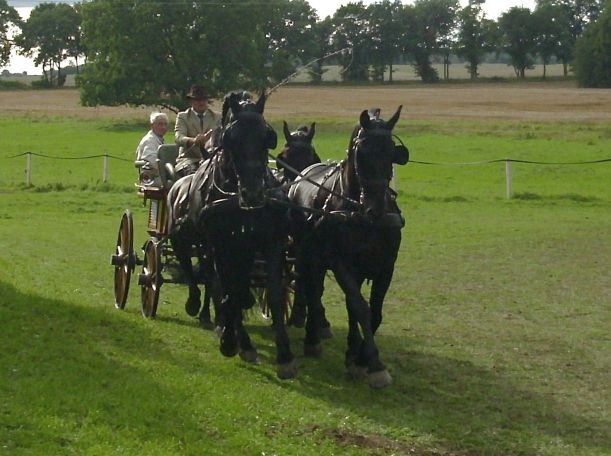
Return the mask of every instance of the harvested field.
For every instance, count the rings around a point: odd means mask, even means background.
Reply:
[[[404,117],[413,120],[499,120],[593,122],[611,122],[611,89],[586,89],[576,88],[573,82],[489,83],[429,86],[418,84],[411,85],[346,87],[342,86],[308,87],[294,85],[281,88],[270,97],[266,109],[269,118],[303,117],[308,118],[353,118],[356,113],[367,107],[378,106],[385,111],[394,110],[398,104],[404,104]],[[1,115],[8,116],[23,115],[38,117],[63,117],[125,119],[145,119],[151,108],[113,107],[83,108],[79,103],[79,93],[75,88],[51,91],[10,91],[0,92],[0,102],[4,108]],[[221,104],[217,101],[214,108],[219,109]]]

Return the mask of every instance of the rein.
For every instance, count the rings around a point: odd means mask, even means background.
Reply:
[[[284,161],[275,157],[270,153],[268,154],[270,158],[274,159],[284,167],[295,174],[302,179],[318,188],[323,190],[334,196],[335,196],[347,202],[355,205],[360,208],[362,206],[361,203],[356,201],[337,192],[331,189],[327,188],[311,179],[294,168]],[[289,182],[279,187],[284,190],[289,188],[298,183],[295,179],[295,181]]]

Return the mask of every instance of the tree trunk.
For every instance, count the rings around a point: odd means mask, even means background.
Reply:
[[[391,85],[393,82],[393,65],[392,58],[389,63],[389,76],[388,81]]]
[[[543,64],[543,79],[546,79],[546,62],[544,59]]]

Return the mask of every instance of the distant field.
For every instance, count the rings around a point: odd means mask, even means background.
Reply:
[[[199,328],[184,312],[185,286],[164,284],[156,321],[146,321],[139,315],[139,291],[133,277],[126,311],[113,309],[111,256],[120,217],[126,207],[133,211],[136,251],[146,239],[146,211],[134,191],[133,151],[145,130],[149,108],[80,108],[75,90],[34,92],[0,92],[0,132],[0,322],[0,454],[20,455],[245,455],[600,456],[611,456],[610,324],[611,268],[611,162],[589,165],[514,165],[514,199],[505,199],[504,163],[469,166],[408,164],[397,169],[398,202],[406,218],[403,239],[377,342],[395,382],[387,390],[375,391],[343,374],[347,324],[344,299],[332,278],[327,280],[324,300],[337,337],[325,342],[321,360],[302,357],[303,330],[291,328],[289,334],[300,367],[297,379],[279,382],[274,374],[274,339],[268,322],[251,313],[246,324],[262,358],[256,366],[220,356],[216,336]],[[280,135],[283,118],[292,126],[317,120],[316,147],[323,159],[342,159],[350,132],[362,109],[380,105],[386,118],[401,102],[405,106],[396,131],[410,149],[412,161],[461,163],[508,157],[553,163],[611,158],[611,90],[582,90],[568,83],[464,84],[434,87],[416,84],[397,87],[336,88],[284,87],[271,96],[265,112]],[[106,152],[123,159],[110,161],[110,184],[102,184],[102,160],[55,160],[33,157],[33,188],[23,187],[25,157],[7,158],[25,150],[73,159]]]
[[[478,75],[482,78],[505,78],[509,79],[517,77],[511,65],[499,63],[487,63],[478,66]],[[393,65],[393,79],[397,81],[419,81],[420,79],[414,70],[413,65]],[[470,75],[467,69],[465,63],[456,63],[450,65],[450,79],[469,79]],[[336,66],[323,66],[323,81],[329,82],[341,80],[340,67]],[[563,65],[559,64],[547,65],[546,73],[547,77],[557,77],[564,76],[564,72]],[[543,65],[534,65],[533,68],[526,71],[526,77],[541,77],[543,74]],[[440,77],[443,77],[443,64],[433,64],[432,66],[436,69]],[[307,74],[302,74],[295,80],[301,82],[306,82],[309,80]],[[389,69],[385,74],[385,80],[388,80],[389,74]]]
[[[572,81],[546,82],[453,84],[432,86],[421,84],[390,86],[347,87],[343,86],[308,87],[300,86],[284,86],[270,96],[266,106],[266,115],[273,120],[322,121],[336,123],[340,121],[356,121],[361,110],[374,106],[382,107],[384,114],[395,109],[399,104],[403,105],[403,125],[425,121],[463,121],[476,123],[503,120],[533,122],[546,121],[611,123],[611,89],[578,89]],[[109,107],[84,108],[79,105],[79,94],[77,90],[68,88],[63,90],[40,91],[0,91],[1,118],[18,116],[49,119],[101,119],[114,120],[119,123],[130,121],[140,121],[144,129],[151,108]],[[218,100],[212,107],[218,111],[221,106]]]
[[[480,65],[478,72],[480,78],[504,78],[511,79],[516,77],[512,66],[500,63],[487,63]],[[416,74],[412,65],[393,65],[393,78],[397,81],[417,81],[420,79]],[[340,71],[340,67],[333,65],[323,66],[323,81],[328,82],[341,81]],[[450,79],[469,79],[470,75],[465,66],[465,63],[455,63],[450,66]],[[0,79],[5,80],[17,81],[27,84],[40,79],[40,75],[13,75],[9,76],[0,76]],[[563,65],[558,64],[547,65],[547,77],[559,77],[564,76]],[[543,65],[534,65],[533,68],[526,71],[526,77],[541,77],[543,74]],[[75,83],[75,75],[68,75],[66,81],[66,87],[73,87]],[[294,79],[297,82],[308,82],[309,78],[305,72]],[[433,64],[433,68],[437,70],[441,78],[443,74],[443,65],[439,64]],[[387,80],[390,72],[387,70],[385,76]],[[570,71],[569,75],[573,75]]]

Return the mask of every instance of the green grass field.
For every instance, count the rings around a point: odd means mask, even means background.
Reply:
[[[611,340],[609,335],[611,283],[611,163],[565,166],[513,164],[515,199],[505,200],[504,163],[472,166],[408,165],[397,171],[398,199],[408,223],[377,342],[395,383],[381,392],[345,377],[343,363],[347,325],[342,295],[330,279],[324,299],[337,337],[325,342],[323,358],[314,360],[301,357],[303,332],[294,328],[289,331],[300,369],[296,380],[282,381],[275,378],[273,333],[266,322],[253,313],[247,323],[262,362],[254,366],[220,356],[216,336],[199,328],[183,311],[186,289],[177,285],[163,285],[157,320],[145,321],[139,312],[139,291],[133,283],[126,311],[113,309],[112,268],[108,263],[123,209],[134,211],[137,247],[144,243],[146,210],[132,190],[136,173],[130,162],[111,160],[109,185],[102,185],[102,160],[53,160],[33,157],[33,188],[24,188],[25,157],[5,158],[28,150],[66,158],[106,153],[129,160],[145,127],[132,123],[25,118],[0,118],[0,129],[13,132],[3,138],[0,165],[0,454],[175,455],[227,454],[262,455],[607,455],[611,455]],[[506,122],[412,123],[396,131],[410,148],[412,160],[455,163],[505,158],[559,162],[611,158],[611,125]],[[316,147],[323,158],[341,158],[347,144],[351,120],[319,119]],[[279,119],[272,120],[280,133]]]

